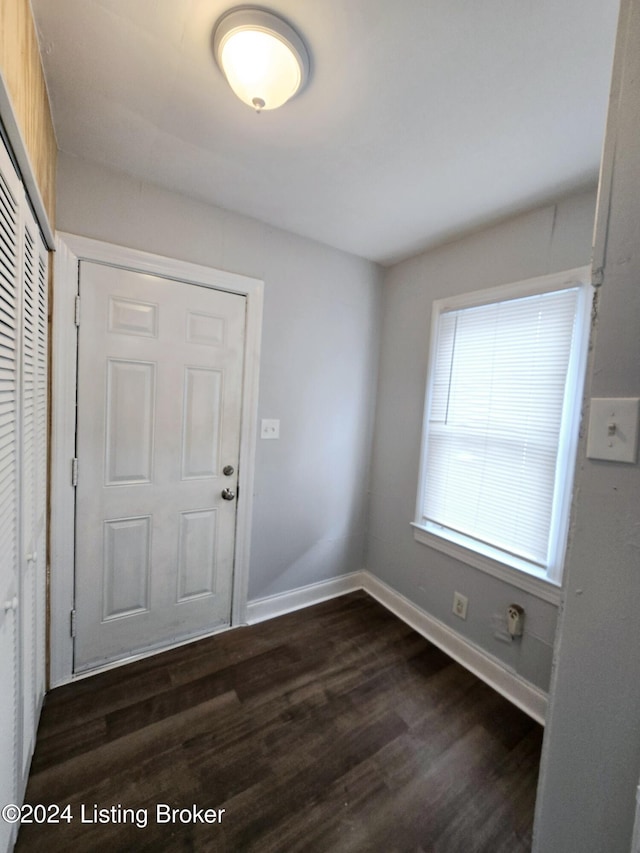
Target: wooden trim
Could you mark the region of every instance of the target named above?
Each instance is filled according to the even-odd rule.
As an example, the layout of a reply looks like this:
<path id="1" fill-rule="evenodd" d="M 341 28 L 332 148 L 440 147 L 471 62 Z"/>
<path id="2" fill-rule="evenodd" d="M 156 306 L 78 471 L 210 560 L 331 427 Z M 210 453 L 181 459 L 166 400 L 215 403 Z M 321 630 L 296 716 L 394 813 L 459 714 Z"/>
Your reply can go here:
<path id="1" fill-rule="evenodd" d="M 17 157 L 22 175 L 49 249 L 54 247 L 55 192 L 57 147 L 45 77 L 43 71 L 37 34 L 29 0 L 0 0 L 0 64 L 2 79 L 0 90 L 2 117 Z"/>
<path id="2" fill-rule="evenodd" d="M 50 220 L 51 209 L 53 202 L 46 203 L 41 192 L 36 171 L 32 164 L 27 143 L 20 128 L 13 106 L 7 85 L 1 72 L 0 75 L 0 113 L 7 137 L 29 200 L 33 208 L 35 217 L 44 239 L 47 249 L 51 250 L 55 249 L 55 239 Z"/>
<path id="3" fill-rule="evenodd" d="M 51 549 L 51 660 L 50 681 L 52 688 L 73 679 L 73 645 L 69 629 L 69 620 L 74 601 L 74 541 L 75 490 L 71 487 L 70 466 L 75 453 L 75 418 L 77 371 L 77 331 L 74 321 L 75 297 L 78 291 L 78 269 L 81 259 L 244 295 L 247 301 L 247 314 L 238 489 L 242 498 L 238 503 L 231 622 L 232 626 L 245 623 L 246 617 L 256 442 L 260 351 L 264 285 L 261 280 L 60 232 L 57 251 L 53 324 L 52 488 Z"/>

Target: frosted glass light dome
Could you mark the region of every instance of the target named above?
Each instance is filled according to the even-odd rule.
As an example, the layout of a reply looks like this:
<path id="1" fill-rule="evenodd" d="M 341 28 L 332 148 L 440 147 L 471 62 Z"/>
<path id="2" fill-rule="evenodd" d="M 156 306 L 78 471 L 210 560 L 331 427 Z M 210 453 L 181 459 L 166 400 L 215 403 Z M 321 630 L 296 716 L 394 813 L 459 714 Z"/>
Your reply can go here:
<path id="1" fill-rule="evenodd" d="M 298 92 L 306 82 L 309 68 L 308 53 L 301 39 L 286 22 L 269 12 L 263 10 L 242 8 L 230 11 L 219 20 L 214 32 L 214 54 L 234 93 L 245 103 L 258 111 L 275 109 L 281 106 Z"/>

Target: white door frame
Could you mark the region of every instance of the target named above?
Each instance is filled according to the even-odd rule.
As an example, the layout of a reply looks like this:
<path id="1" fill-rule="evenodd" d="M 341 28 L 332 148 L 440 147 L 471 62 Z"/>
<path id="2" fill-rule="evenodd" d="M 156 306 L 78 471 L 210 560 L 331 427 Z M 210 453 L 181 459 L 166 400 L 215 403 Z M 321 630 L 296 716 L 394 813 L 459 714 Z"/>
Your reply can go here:
<path id="1" fill-rule="evenodd" d="M 247 598 L 257 421 L 258 390 L 264 283 L 260 280 L 66 233 L 59 232 L 56 241 L 52 322 L 51 479 L 50 553 L 50 687 L 55 687 L 91 673 L 73 674 L 73 641 L 71 635 L 71 613 L 74 603 L 75 489 L 72 485 L 72 461 L 75 455 L 78 334 L 75 322 L 80 260 L 90 261 L 244 295 L 247 301 L 245 358 L 243 372 L 242 412 L 237 515 L 231 622 L 232 627 L 246 623 Z"/>

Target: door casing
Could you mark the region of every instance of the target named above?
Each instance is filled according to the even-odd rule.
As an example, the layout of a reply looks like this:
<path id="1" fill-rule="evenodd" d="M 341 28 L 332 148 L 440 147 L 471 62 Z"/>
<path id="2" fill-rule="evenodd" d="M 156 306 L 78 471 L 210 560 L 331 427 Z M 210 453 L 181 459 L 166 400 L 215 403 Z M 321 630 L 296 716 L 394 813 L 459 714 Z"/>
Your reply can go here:
<path id="1" fill-rule="evenodd" d="M 80 261 L 84 260 L 151 274 L 190 284 L 195 284 L 244 295 L 247 301 L 246 332 L 243 379 L 239 475 L 238 487 L 241 498 L 238 503 L 231 620 L 231 627 L 246 623 L 246 614 L 257 421 L 258 388 L 264 284 L 261 280 L 66 233 L 57 235 L 54 274 L 54 294 L 52 318 L 52 343 L 50 575 L 50 656 L 49 686 L 54 687 L 88 675 L 73 673 L 73 643 L 71 635 L 71 615 L 74 604 L 75 494 L 71 479 L 72 463 L 75 454 L 77 371 L 77 327 L 75 323 Z"/>

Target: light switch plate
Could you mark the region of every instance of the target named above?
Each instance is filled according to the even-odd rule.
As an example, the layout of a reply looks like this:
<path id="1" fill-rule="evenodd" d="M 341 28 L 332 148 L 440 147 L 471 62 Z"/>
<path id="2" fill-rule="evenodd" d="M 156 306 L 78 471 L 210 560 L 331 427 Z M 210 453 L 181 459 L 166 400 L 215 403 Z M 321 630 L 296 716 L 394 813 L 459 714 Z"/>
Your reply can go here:
<path id="1" fill-rule="evenodd" d="M 280 419 L 262 419 L 261 424 L 261 439 L 279 439 L 280 425 Z"/>
<path id="2" fill-rule="evenodd" d="M 587 442 L 587 458 L 630 463 L 634 464 L 637 460 L 638 430 L 640 415 L 640 398 L 592 398 L 590 408 L 589 426 Z"/>

